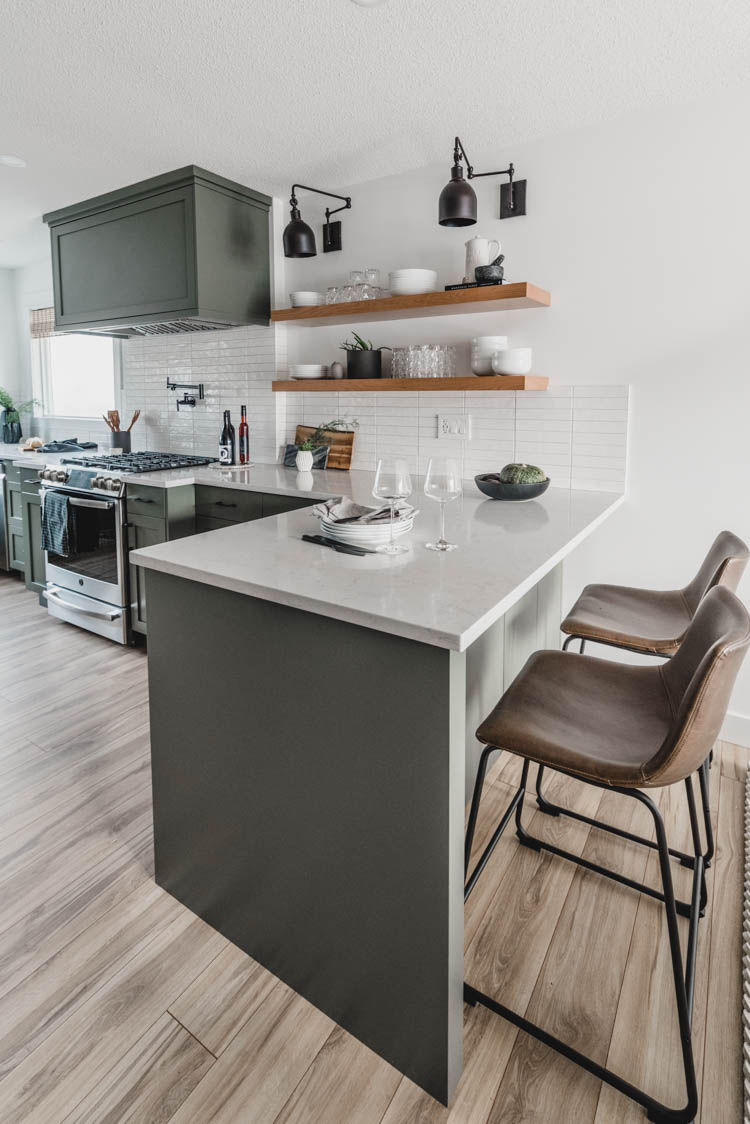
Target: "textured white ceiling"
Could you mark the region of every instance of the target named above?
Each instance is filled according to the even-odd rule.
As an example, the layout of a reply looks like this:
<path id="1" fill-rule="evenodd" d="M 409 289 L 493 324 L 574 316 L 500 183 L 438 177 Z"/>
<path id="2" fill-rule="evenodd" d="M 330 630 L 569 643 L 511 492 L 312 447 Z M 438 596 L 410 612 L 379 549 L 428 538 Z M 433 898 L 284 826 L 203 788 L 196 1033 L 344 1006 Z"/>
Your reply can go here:
<path id="1" fill-rule="evenodd" d="M 477 167 L 489 166 L 514 143 L 606 119 L 639 107 L 688 101 L 723 83 L 732 84 L 747 75 L 750 58 L 750 4 L 743 0 L 397 0 L 370 8 L 339 0 L 66 0 L 56 5 L 35 0 L 4 0 L 0 20 L 0 151 L 25 157 L 27 169 L 0 168 L 0 243 L 28 229 L 29 222 L 44 211 L 192 162 L 273 194 L 286 195 L 292 178 L 331 189 L 444 159 L 449 164 L 454 132 L 460 132 Z"/>

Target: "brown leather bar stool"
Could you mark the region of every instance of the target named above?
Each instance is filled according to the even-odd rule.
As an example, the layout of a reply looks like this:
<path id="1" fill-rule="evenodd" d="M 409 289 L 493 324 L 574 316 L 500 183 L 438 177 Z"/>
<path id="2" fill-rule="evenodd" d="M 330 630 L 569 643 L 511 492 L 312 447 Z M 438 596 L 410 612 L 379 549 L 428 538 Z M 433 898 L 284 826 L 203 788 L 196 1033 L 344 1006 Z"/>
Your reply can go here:
<path id="1" fill-rule="evenodd" d="M 514 810 L 518 838 L 525 847 L 547 851 L 657 899 L 665 906 L 688 1101 L 682 1109 L 671 1109 L 605 1067 L 465 982 L 464 995 L 468 1004 L 482 1004 L 642 1105 L 651 1121 L 685 1123 L 693 1119 L 698 1103 L 691 1034 L 692 1007 L 703 874 L 703 857 L 691 777 L 706 759 L 724 719 L 733 685 L 750 641 L 750 615 L 734 593 L 721 586 L 709 590 L 695 613 L 677 653 L 664 666 L 637 666 L 556 651 L 542 651 L 534 654 L 478 730 L 476 737 L 489 748 L 509 751 L 524 759 L 520 787 L 500 823 L 507 823 Z M 648 808 L 654 821 L 662 889 L 647 886 L 530 835 L 522 825 L 523 802 L 531 762 L 568 774 L 580 781 L 636 799 Z M 688 797 L 694 857 L 691 901 L 677 903 L 671 877 L 669 848 L 662 816 L 645 789 L 684 782 Z M 678 911 L 690 917 L 684 966 L 678 928 Z M 476 870 L 469 881 L 467 895 L 476 883 Z M 482 795 L 476 788 L 472 808 Z M 486 852 L 477 866 L 486 864 Z"/>
<path id="2" fill-rule="evenodd" d="M 717 584 L 735 590 L 747 565 L 750 554 L 745 543 L 731 532 L 723 531 L 716 538 L 695 577 L 682 590 L 662 591 L 599 584 L 587 585 L 561 626 L 561 631 L 567 635 L 563 650 L 575 639 L 580 640 L 580 652 L 584 651 L 586 642 L 591 641 L 646 655 L 669 658 L 676 653 L 705 594 Z M 536 780 L 537 804 L 542 811 L 552 816 L 567 815 L 633 841 L 654 847 L 654 843 L 590 817 L 565 809 L 547 800 L 542 791 L 543 769 L 539 769 Z M 709 755 L 707 762 L 701 764 L 698 773 L 705 834 L 704 869 L 709 868 L 714 852 L 714 845 L 709 806 Z M 672 853 L 685 866 L 693 867 L 693 858 L 673 849 Z"/>

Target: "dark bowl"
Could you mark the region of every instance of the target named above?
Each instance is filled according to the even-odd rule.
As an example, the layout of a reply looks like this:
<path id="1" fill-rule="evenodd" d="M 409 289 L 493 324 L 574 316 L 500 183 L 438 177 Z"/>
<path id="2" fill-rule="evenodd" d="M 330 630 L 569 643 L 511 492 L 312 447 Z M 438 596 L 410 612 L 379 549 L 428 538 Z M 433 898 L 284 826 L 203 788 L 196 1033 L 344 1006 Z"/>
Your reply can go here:
<path id="1" fill-rule="evenodd" d="M 524 484 L 518 483 L 500 483 L 496 481 L 487 479 L 488 476 L 497 474 L 481 474 L 474 477 L 477 486 L 482 493 L 492 499 L 521 502 L 533 499 L 543 494 L 549 486 L 550 482 L 549 478 L 541 482 Z"/>

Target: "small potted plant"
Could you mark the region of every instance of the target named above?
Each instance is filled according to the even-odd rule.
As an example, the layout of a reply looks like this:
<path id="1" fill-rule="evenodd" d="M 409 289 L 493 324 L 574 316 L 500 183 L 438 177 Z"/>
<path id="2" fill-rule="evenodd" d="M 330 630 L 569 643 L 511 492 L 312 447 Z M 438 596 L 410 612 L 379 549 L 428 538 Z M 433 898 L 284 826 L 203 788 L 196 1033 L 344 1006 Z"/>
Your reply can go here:
<path id="1" fill-rule="evenodd" d="M 37 404 L 36 400 L 32 399 L 16 406 L 13 402 L 11 394 L 6 390 L 0 387 L 0 405 L 3 409 L 0 418 L 1 435 L 3 444 L 18 444 L 23 436 L 20 420 L 21 413 L 30 413 Z"/>
<path id="2" fill-rule="evenodd" d="M 391 350 L 386 347 L 375 348 L 371 340 L 366 341 L 356 333 L 352 333 L 353 339 L 344 341 L 340 347 L 347 352 L 347 379 L 369 379 L 380 378 L 382 374 L 382 350 Z"/>

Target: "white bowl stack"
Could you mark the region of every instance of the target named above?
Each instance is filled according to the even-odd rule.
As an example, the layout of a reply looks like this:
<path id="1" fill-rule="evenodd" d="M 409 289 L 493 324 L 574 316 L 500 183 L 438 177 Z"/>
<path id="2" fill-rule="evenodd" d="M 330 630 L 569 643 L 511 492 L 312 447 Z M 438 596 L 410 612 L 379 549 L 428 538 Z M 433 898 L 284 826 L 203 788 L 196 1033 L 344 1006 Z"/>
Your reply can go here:
<path id="1" fill-rule="evenodd" d="M 320 518 L 320 525 L 321 534 L 348 545 L 376 548 L 387 543 L 390 539 L 390 525 L 389 521 L 374 523 L 343 523 Z M 393 530 L 394 538 L 406 533 L 412 529 L 416 511 L 404 518 L 394 520 Z"/>
<path id="2" fill-rule="evenodd" d="M 325 294 L 314 291 L 298 291 L 289 294 L 292 307 L 311 307 L 326 304 L 326 299 Z"/>
<path id="3" fill-rule="evenodd" d="M 471 362 L 471 369 L 475 375 L 486 376 L 493 374 L 492 360 L 495 353 L 504 351 L 508 345 L 508 337 L 503 335 L 484 336 L 474 337 L 472 341 Z"/>
<path id="4" fill-rule="evenodd" d="M 506 348 L 495 353 L 491 361 L 492 370 L 495 374 L 520 376 L 530 372 L 532 365 L 532 349 L 528 347 L 516 347 L 514 348 Z"/>
<path id="5" fill-rule="evenodd" d="M 389 285 L 392 296 L 403 295 L 415 295 L 434 292 L 437 286 L 437 272 L 432 270 L 412 268 L 389 272 Z"/>
<path id="6" fill-rule="evenodd" d="M 291 364 L 289 367 L 289 374 L 291 379 L 299 380 L 312 379 L 325 379 L 329 377 L 329 366 L 320 364 Z"/>

